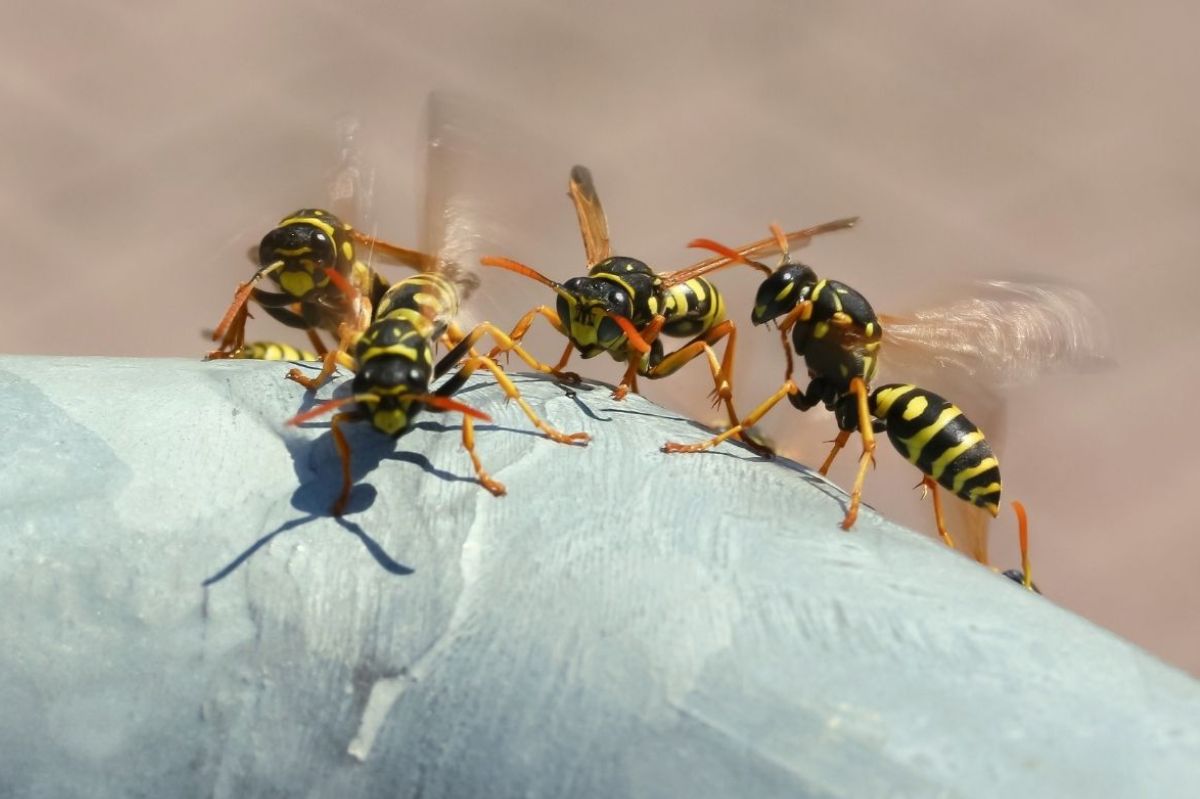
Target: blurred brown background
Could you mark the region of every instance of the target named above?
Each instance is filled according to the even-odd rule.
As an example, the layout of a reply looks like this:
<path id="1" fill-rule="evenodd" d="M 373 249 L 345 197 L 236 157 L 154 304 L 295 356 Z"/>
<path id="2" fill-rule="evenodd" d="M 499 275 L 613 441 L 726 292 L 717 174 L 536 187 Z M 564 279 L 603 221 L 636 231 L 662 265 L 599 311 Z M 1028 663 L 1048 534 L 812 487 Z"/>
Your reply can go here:
<path id="1" fill-rule="evenodd" d="M 616 248 L 670 270 L 697 258 L 682 245 L 702 234 L 734 244 L 760 237 L 771 220 L 793 227 L 860 213 L 861 228 L 823 240 L 804 253 L 806 262 L 863 290 L 880 310 L 907 311 L 964 278 L 1043 275 L 1087 286 L 1111 321 L 1117 367 L 1102 374 L 1050 378 L 1009 395 L 1003 447 L 1006 493 L 1024 499 L 1033 517 L 1035 575 L 1052 599 L 1199 674 L 1200 549 L 1190 499 L 1198 484 L 1190 398 L 1196 393 L 1197 219 L 1200 215 L 1197 9 L 1190 3 L 968 3 L 764 2 L 721 5 L 557 2 L 404 4 L 379 2 L 211 2 L 193 4 L 49 2 L 11 12 L 0 37 L 0 197 L 6 247 L 0 328 L 7 353 L 198 356 L 206 349 L 198 331 L 215 323 L 248 267 L 244 253 L 284 212 L 324 202 L 338 147 L 335 121 L 348 115 L 361 120 L 363 160 L 375 169 L 375 192 L 362 224 L 397 242 L 419 242 L 424 98 L 434 88 L 470 93 L 537 133 L 516 162 L 526 174 L 511 185 L 511 204 L 491 198 L 506 226 L 494 245 L 560 279 L 582 271 L 583 256 L 564 188 L 571 162 L 590 165 L 607 208 Z M 782 371 L 774 338 L 745 324 L 737 390 L 744 410 L 775 389 Z M 930 514 L 910 489 L 918 474 L 886 456 L 867 484 L 867 501 L 926 531 Z M 819 461 L 834 425 L 822 411 L 802 417 L 785 405 L 763 429 L 807 462 Z M 488 273 L 477 312 L 505 325 L 547 294 L 517 277 Z M 649 394 L 708 420 L 704 367 L 697 363 Z M 733 271 L 724 277 L 736 320 L 745 321 L 755 280 Z M 1012 518 L 1007 512 L 993 528 L 994 562 L 1015 566 Z M 615 382 L 617 366 L 607 359 L 590 362 L 587 374 Z M 252 324 L 255 337 L 282 335 L 265 317 Z M 548 360 L 561 346 L 542 336 L 533 347 Z M 851 456 L 835 476 L 845 485 Z"/>

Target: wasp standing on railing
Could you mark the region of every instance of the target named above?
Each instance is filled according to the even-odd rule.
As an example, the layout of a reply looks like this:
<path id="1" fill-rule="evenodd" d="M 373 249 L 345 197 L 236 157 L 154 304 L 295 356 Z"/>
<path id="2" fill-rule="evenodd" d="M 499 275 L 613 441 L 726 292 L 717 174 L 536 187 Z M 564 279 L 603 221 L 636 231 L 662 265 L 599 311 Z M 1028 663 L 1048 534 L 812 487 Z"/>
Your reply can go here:
<path id="1" fill-rule="evenodd" d="M 981 430 L 956 407 L 933 392 L 902 383 L 880 387 L 872 394 L 868 388 L 878 368 L 880 351 L 912 355 L 928 363 L 945 362 L 969 372 L 989 372 L 994 383 L 1027 378 L 1054 365 L 1101 360 L 1098 326 L 1089 327 L 1097 315 L 1085 294 L 1064 287 L 994 283 L 990 285 L 1003 299 L 951 305 L 910 320 L 878 316 L 862 294 L 840 281 L 819 278 L 810 267 L 791 261 L 784 234 L 772 225 L 782 258 L 776 270 L 708 239 L 693 240 L 692 246 L 712 250 L 732 262 L 744 263 L 767 275 L 757 292 L 752 321 L 756 325 L 778 319 L 787 363 L 784 385 L 739 423 L 708 441 L 692 444 L 666 443 L 664 452 L 696 452 L 710 448 L 756 423 L 785 397 L 802 412 L 822 403 L 835 414 L 840 432 L 819 473 L 827 474 L 836 456 L 856 429 L 864 444 L 842 527 L 849 530 L 857 519 L 866 472 L 874 459 L 875 433 L 886 431 L 895 447 L 925 475 L 922 484 L 932 495 L 938 534 L 952 547 L 938 492 L 939 484 L 968 503 L 997 515 L 1001 488 L 998 463 Z M 803 392 L 793 379 L 792 350 L 803 359 L 811 382 Z M 720 268 L 721 264 L 701 267 L 701 273 Z"/>
<path id="2" fill-rule="evenodd" d="M 726 317 L 724 299 L 714 284 L 696 274 L 699 268 L 717 268 L 730 262 L 728 255 L 672 273 L 658 274 L 642 261 L 612 255 L 606 218 L 588 169 L 576 165 L 570 174 L 569 191 L 577 213 L 589 266 L 589 274 L 559 284 L 524 264 L 506 258 L 484 257 L 484 266 L 503 268 L 530 278 L 554 290 L 558 296 L 557 309 L 539 305 L 524 315 L 509 335 L 519 343 L 539 314 L 569 341 L 556 365 L 539 364 L 536 369 L 575 382 L 579 376 L 563 371 L 573 351 L 587 359 L 604 352 L 628 366 L 613 396 L 621 400 L 630 390 L 637 391 L 637 378 L 660 379 L 670 375 L 701 354 L 705 355 L 714 381 L 714 404 L 724 403 L 731 426 L 739 420 L 733 401 L 733 375 L 737 326 Z M 791 241 L 801 246 L 815 235 L 851 227 L 856 219 L 845 219 L 790 234 Z M 739 255 L 752 255 L 779 246 L 774 237 L 745 246 Z M 680 348 L 666 354 L 659 335 L 692 339 Z M 739 431 L 742 441 L 763 454 L 771 451 Z M 718 360 L 712 346 L 728 337 L 723 358 Z"/>
<path id="3" fill-rule="evenodd" d="M 245 328 L 251 298 L 273 318 L 288 326 L 304 330 L 325 364 L 317 378 L 308 378 L 294 368 L 287 376 L 313 389 L 330 377 L 348 342 L 368 326 L 372 317 L 372 305 L 382 297 L 388 283 L 358 258 L 356 244 L 363 245 L 413 267 L 428 268 L 429 256 L 365 235 L 331 213 L 321 209 L 303 209 L 288 216 L 264 236 L 259 248 L 259 268 L 249 280 L 239 285 L 230 306 L 211 336 L 220 346 L 205 356 L 209 359 L 237 357 L 245 345 Z M 337 287 L 330 276 L 337 274 L 354 288 L 353 300 Z M 269 276 L 283 291 L 271 292 L 258 287 L 259 282 Z M 322 329 L 336 338 L 334 349 L 326 347 L 319 334 Z"/>

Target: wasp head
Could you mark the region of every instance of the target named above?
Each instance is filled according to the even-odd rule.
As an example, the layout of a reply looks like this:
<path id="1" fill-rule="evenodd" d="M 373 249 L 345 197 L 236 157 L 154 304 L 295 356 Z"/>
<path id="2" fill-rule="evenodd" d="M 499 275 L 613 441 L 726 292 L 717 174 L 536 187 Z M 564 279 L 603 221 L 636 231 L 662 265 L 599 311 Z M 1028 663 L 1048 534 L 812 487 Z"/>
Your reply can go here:
<path id="1" fill-rule="evenodd" d="M 336 269 L 353 260 L 353 247 L 348 241 L 342 246 L 347 252 L 340 252 L 334 233 L 343 228 L 344 224 L 330 213 L 314 209 L 306 209 L 289 216 L 263 237 L 259 249 L 259 263 L 264 267 L 276 265 L 272 275 L 284 291 L 298 299 L 303 299 L 316 288 L 326 285 L 329 279 L 324 270 L 328 268 Z"/>
<path id="2" fill-rule="evenodd" d="M 784 315 L 791 311 L 798 303 L 807 298 L 812 288 L 817 282 L 816 274 L 810 267 L 797 263 L 785 263 L 763 281 L 757 292 L 751 319 L 753 324 L 759 325 Z"/>
<path id="3" fill-rule="evenodd" d="M 610 281 L 586 277 L 578 277 L 567 281 L 558 292 L 557 311 L 566 333 L 583 358 L 587 359 L 606 351 L 612 351 L 619 347 L 625 335 L 618 323 L 611 318 L 609 314 L 630 318 L 633 312 L 632 298 L 624 288 Z"/>
<path id="4" fill-rule="evenodd" d="M 378 356 L 362 362 L 353 382 L 353 393 L 360 398 L 366 416 L 375 428 L 392 436 L 398 436 L 407 430 L 411 418 L 421 406 L 413 401 L 413 396 L 426 393 L 431 376 L 430 366 L 399 356 Z"/>

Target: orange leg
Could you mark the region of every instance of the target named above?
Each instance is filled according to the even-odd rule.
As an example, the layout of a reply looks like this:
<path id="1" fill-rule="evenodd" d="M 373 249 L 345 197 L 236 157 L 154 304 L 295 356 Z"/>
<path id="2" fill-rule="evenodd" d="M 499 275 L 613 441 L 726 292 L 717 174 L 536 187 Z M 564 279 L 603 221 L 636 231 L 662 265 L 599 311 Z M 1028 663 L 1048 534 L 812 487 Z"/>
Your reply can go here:
<path id="1" fill-rule="evenodd" d="M 320 336 L 316 330 L 311 328 L 306 329 L 306 333 L 315 351 L 318 356 L 324 357 L 328 350 Z"/>
<path id="2" fill-rule="evenodd" d="M 869 413 L 867 390 L 864 381 L 860 378 L 856 377 L 851 380 L 850 389 L 856 396 L 858 405 L 860 433 L 863 441 L 863 450 L 860 457 L 859 468 L 851 492 L 849 506 L 841 527 L 847 531 L 851 529 L 857 517 L 867 469 L 873 461 L 875 446 L 874 434 Z"/>
<path id="3" fill-rule="evenodd" d="M 520 393 L 516 386 L 494 360 L 486 356 L 479 356 L 467 360 L 452 380 L 464 380 L 481 366 L 488 368 L 508 398 L 515 401 L 533 425 L 547 437 L 561 444 L 585 444 L 591 439 L 587 433 L 563 433 L 541 419 Z"/>
<path id="4" fill-rule="evenodd" d="M 786 381 L 782 387 L 753 411 L 742 421 L 719 435 L 700 443 L 687 445 L 669 442 L 663 445 L 662 451 L 667 453 L 698 452 L 708 449 L 726 440 L 731 437 L 741 435 L 745 429 L 753 426 L 787 395 L 799 393 L 799 388 L 791 381 Z"/>
<path id="5" fill-rule="evenodd" d="M 522 316 L 506 337 L 513 345 L 520 344 L 535 319 L 539 316 L 545 319 L 563 336 L 567 334 L 555 310 L 541 304 Z M 557 364 L 551 367 L 538 361 L 534 368 L 541 372 L 552 374 L 559 380 L 569 383 L 579 383 L 581 379 L 578 374 L 563 371 L 574 349 L 569 339 L 566 348 Z M 488 353 L 488 357 L 494 359 L 513 348 L 500 343 Z"/>
<path id="6" fill-rule="evenodd" d="M 1037 592 L 1032 580 L 1029 551 L 1028 524 L 1026 512 L 1022 503 L 1014 500 L 1012 504 L 1018 518 L 1019 532 L 1019 539 L 1023 576 L 1022 585 L 1028 590 Z"/>
<path id="7" fill-rule="evenodd" d="M 506 487 L 488 474 L 484 469 L 475 448 L 474 421 L 469 415 L 463 414 L 462 443 L 471 459 L 477 478 L 483 487 L 495 496 L 502 496 L 506 494 Z"/>
<path id="8" fill-rule="evenodd" d="M 258 282 L 275 270 L 283 266 L 283 262 L 277 262 L 267 266 L 260 267 L 249 280 L 239 284 L 231 304 L 212 334 L 212 340 L 220 342 L 218 349 L 206 355 L 206 359 L 226 357 L 240 349 L 244 344 L 244 330 L 246 321 L 249 317 L 248 302 L 253 291 Z"/>
<path id="9" fill-rule="evenodd" d="M 335 445 L 340 458 L 343 482 L 341 491 L 332 508 L 332 514 L 336 517 L 342 516 L 348 501 L 352 486 L 351 457 L 351 451 L 347 440 L 341 428 L 342 423 L 355 418 L 354 414 L 346 413 L 340 413 L 333 416 L 331 420 L 331 430 Z"/>
<path id="10" fill-rule="evenodd" d="M 650 376 L 649 372 L 641 372 L 647 350 L 642 351 L 632 346 L 628 346 L 627 366 L 620 382 L 612 394 L 612 398 L 619 401 L 624 399 L 632 389 L 633 393 L 638 393 L 637 378 L 640 373 Z M 665 316 L 657 315 L 643 328 L 637 332 L 645 345 L 650 345 L 657 339 L 665 323 Z"/>
<path id="11" fill-rule="evenodd" d="M 818 472 L 823 476 L 827 476 L 830 469 L 835 458 L 848 441 L 851 431 L 841 431 L 833 442 L 833 447 Z"/>
<path id="12" fill-rule="evenodd" d="M 936 525 L 939 535 L 945 544 L 952 549 L 955 548 L 955 543 L 948 530 L 945 521 L 938 484 L 929 476 L 925 476 L 920 485 L 932 495 L 932 499 Z"/>

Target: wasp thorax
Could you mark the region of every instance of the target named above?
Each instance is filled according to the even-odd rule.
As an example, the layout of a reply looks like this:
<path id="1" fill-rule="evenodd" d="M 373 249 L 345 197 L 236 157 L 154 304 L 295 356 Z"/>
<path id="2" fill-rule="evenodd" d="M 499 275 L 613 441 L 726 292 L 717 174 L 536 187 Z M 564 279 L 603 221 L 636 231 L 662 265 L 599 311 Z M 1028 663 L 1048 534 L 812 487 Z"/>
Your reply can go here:
<path id="1" fill-rule="evenodd" d="M 753 324 L 758 325 L 788 313 L 801 301 L 808 298 L 812 288 L 817 282 L 817 276 L 810 267 L 797 263 L 789 263 L 784 265 L 763 281 L 757 292 L 751 319 Z"/>

